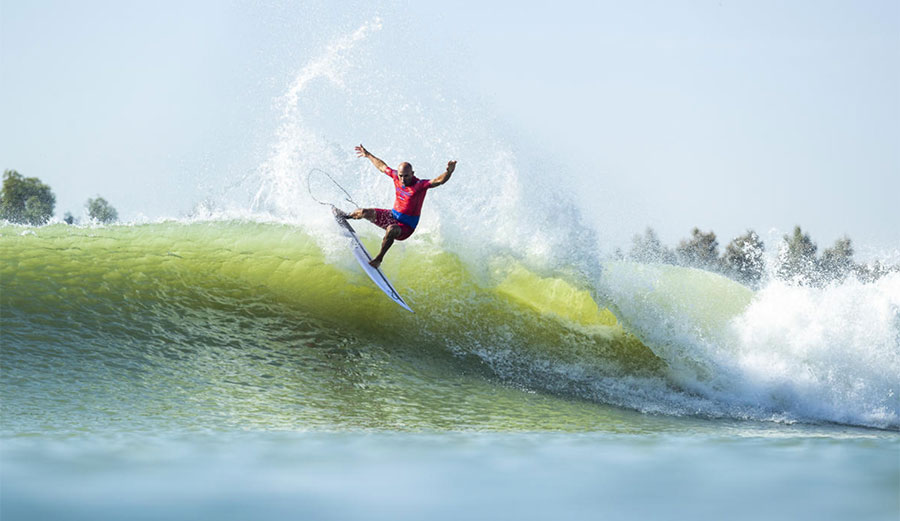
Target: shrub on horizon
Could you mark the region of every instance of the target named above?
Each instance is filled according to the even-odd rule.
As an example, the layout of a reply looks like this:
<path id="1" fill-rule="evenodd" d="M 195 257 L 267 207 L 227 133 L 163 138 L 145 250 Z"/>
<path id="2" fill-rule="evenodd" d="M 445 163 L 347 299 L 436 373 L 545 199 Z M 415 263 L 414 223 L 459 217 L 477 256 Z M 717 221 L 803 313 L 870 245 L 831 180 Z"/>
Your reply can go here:
<path id="1" fill-rule="evenodd" d="M 765 245 L 756 232 L 749 229 L 745 234 L 735 238 L 727 245 L 721 261 L 725 274 L 731 278 L 752 287 L 758 287 L 765 273 L 766 266 L 764 257 Z"/>
<path id="2" fill-rule="evenodd" d="M 40 225 L 46 224 L 53 215 L 56 199 L 49 186 L 43 183 L 36 177 L 26 178 L 14 170 L 4 170 L 2 190 L 0 190 L 0 218 L 19 224 Z"/>
<path id="3" fill-rule="evenodd" d="M 628 255 L 628 259 L 637 262 L 674 264 L 675 260 L 675 255 L 661 243 L 655 231 L 649 226 L 643 235 L 637 234 L 633 236 L 631 248 Z"/>
<path id="4" fill-rule="evenodd" d="M 818 261 L 816 257 L 818 247 L 812 240 L 808 234 L 804 233 L 799 225 L 794 228 L 793 235 L 784 235 L 779 254 L 779 261 L 776 273 L 779 278 L 786 281 L 792 281 L 804 285 L 818 285 Z"/>
<path id="5" fill-rule="evenodd" d="M 819 264 L 820 271 L 824 277 L 833 280 L 843 280 L 852 272 L 854 272 L 855 264 L 853 258 L 854 252 L 851 241 L 849 237 L 845 236 L 836 240 L 835 244 L 830 248 L 825 249 L 822 254 Z"/>
<path id="6" fill-rule="evenodd" d="M 93 221 L 105 224 L 115 222 L 118 218 L 118 214 L 115 208 L 110 205 L 106 200 L 98 195 L 98 198 L 89 198 L 86 203 L 86 207 L 89 218 Z"/>
<path id="7" fill-rule="evenodd" d="M 718 249 L 719 245 L 715 233 L 711 231 L 707 233 L 701 232 L 698 227 L 694 227 L 690 238 L 681 241 L 676 249 L 676 253 L 680 264 L 710 271 L 721 271 Z"/>

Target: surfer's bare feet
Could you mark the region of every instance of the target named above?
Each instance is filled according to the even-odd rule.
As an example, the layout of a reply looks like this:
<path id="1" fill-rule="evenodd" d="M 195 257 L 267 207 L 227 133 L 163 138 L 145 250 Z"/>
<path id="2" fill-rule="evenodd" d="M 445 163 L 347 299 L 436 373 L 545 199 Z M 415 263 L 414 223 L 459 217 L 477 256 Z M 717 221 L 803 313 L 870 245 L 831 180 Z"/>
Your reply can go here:
<path id="1" fill-rule="evenodd" d="M 380 265 L 382 261 L 378 259 L 371 259 L 373 260 L 369 261 L 369 265 L 377 269 Z"/>

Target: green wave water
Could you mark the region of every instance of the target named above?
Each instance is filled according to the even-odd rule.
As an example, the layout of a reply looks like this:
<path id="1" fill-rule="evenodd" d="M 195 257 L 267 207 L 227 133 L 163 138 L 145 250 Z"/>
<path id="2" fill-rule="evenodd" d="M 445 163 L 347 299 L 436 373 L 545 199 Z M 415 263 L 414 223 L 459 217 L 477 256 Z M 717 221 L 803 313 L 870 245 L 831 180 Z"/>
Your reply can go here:
<path id="1" fill-rule="evenodd" d="M 473 266 L 427 237 L 395 248 L 383 268 L 417 313 L 407 314 L 375 288 L 351 258 L 344 242 L 287 224 L 241 221 L 172 222 L 102 227 L 47 226 L 38 228 L 0 226 L 4 430 L 21 433 L 49 429 L 65 432 L 88 428 L 128 428 L 399 429 L 461 429 L 504 430 L 608 428 L 624 410 L 679 416 L 790 421 L 810 410 L 807 397 L 788 387 L 750 379 L 740 363 L 744 346 L 732 343 L 736 318 L 757 304 L 752 291 L 716 275 L 683 268 L 607 263 L 594 287 L 563 269 L 552 276 L 540 275 L 501 253 Z M 894 404 L 860 396 L 870 416 L 890 427 Z M 805 418 L 827 420 L 848 406 L 815 397 L 812 408 L 828 409 Z M 378 236 L 364 235 L 369 248 L 377 246 Z"/>
<path id="2" fill-rule="evenodd" d="M 28 431 L 43 428 L 77 430 L 87 423 L 110 426 L 125 422 L 150 429 L 159 422 L 190 427 L 209 425 L 279 428 L 584 428 L 603 420 L 582 402 L 532 394 L 523 403 L 522 386 L 579 398 L 578 379 L 554 378 L 540 364 L 571 364 L 593 374 L 658 374 L 662 362 L 580 291 L 559 280 L 543 280 L 521 269 L 498 275 L 498 283 L 482 285 L 450 253 L 429 251 L 396 255 L 385 269 L 418 313 L 404 313 L 377 290 L 353 264 L 333 264 L 308 234 L 293 226 L 247 222 L 168 223 L 83 229 L 61 225 L 32 229 L 2 227 L 2 298 L 4 429 Z M 549 297 L 536 299 L 542 287 L 550 287 Z"/>

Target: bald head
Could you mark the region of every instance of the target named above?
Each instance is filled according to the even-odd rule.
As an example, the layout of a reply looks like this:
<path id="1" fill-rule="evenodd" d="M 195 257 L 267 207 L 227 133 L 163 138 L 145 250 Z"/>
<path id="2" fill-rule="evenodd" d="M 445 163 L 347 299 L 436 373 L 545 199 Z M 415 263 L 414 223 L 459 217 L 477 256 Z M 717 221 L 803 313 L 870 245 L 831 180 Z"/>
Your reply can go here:
<path id="1" fill-rule="evenodd" d="M 412 167 L 410 163 L 406 162 L 399 163 L 398 176 L 405 186 L 412 186 L 414 177 L 414 172 Z"/>

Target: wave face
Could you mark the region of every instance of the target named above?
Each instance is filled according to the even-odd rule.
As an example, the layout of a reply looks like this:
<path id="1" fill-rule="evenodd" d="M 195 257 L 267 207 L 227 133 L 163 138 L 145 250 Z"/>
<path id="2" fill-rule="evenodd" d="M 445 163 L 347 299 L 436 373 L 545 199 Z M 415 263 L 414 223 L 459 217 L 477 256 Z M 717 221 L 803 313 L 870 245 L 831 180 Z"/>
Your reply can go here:
<path id="1" fill-rule="evenodd" d="M 267 157 L 256 170 L 208 195 L 188 220 L 108 227 L 47 226 L 35 229 L 1 225 L 3 404 L 26 429 L 49 423 L 76 429 L 80 417 L 183 423 L 199 416 L 202 424 L 286 426 L 553 428 L 597 426 L 597 409 L 583 410 L 571 398 L 661 415 L 781 421 L 830 422 L 894 429 L 900 428 L 900 273 L 867 284 L 851 281 L 817 290 L 771 283 L 756 293 L 724 277 L 688 268 L 603 261 L 601 234 L 583 218 L 607 210 L 612 199 L 595 186 L 574 186 L 558 166 L 495 132 L 497 126 L 478 103 L 443 95 L 434 59 L 410 49 L 401 31 L 385 31 L 377 18 L 327 44 L 300 67 L 277 106 L 281 109 Z M 460 160 L 452 181 L 428 194 L 416 234 L 391 249 L 383 268 L 417 314 L 408 314 L 384 297 L 357 268 L 328 211 L 309 196 L 342 206 L 391 207 L 391 184 L 351 150 L 360 140 L 391 165 L 410 160 L 421 179 L 440 174 L 450 158 Z M 362 222 L 357 227 L 371 251 L 381 240 L 374 226 Z M 346 190 L 353 202 L 324 176 L 309 174 L 315 169 L 327 170 Z M 422 82 L 384 81 L 392 71 Z M 542 391 L 524 400 L 521 390 Z"/>
<path id="2" fill-rule="evenodd" d="M 87 413 L 135 421 L 181 421 L 198 416 L 228 425 L 281 422 L 289 426 L 462 427 L 481 411 L 483 428 L 510 428 L 505 411 L 524 406 L 505 392 L 521 388 L 659 414 L 782 421 L 831 422 L 894 429 L 898 428 L 897 384 L 900 277 L 890 275 L 873 284 L 848 283 L 823 290 L 772 285 L 756 293 L 717 275 L 692 269 L 625 263 L 601 263 L 601 276 L 588 282 L 579 271 L 560 269 L 551 277 L 500 251 L 473 268 L 459 255 L 443 248 L 435 234 L 421 233 L 390 251 L 385 271 L 417 312 L 411 315 L 383 296 L 356 266 L 336 228 L 310 231 L 301 226 L 247 221 L 200 221 L 92 228 L 53 225 L 40 228 L 0 227 L 3 389 L 7 429 L 41 420 L 69 428 Z M 459 387 L 467 403 L 448 403 L 448 381 Z M 373 227 L 362 235 L 370 249 L 380 241 Z M 540 408 L 548 422 L 563 421 Z"/>

